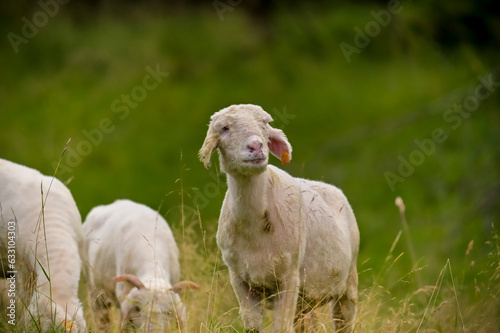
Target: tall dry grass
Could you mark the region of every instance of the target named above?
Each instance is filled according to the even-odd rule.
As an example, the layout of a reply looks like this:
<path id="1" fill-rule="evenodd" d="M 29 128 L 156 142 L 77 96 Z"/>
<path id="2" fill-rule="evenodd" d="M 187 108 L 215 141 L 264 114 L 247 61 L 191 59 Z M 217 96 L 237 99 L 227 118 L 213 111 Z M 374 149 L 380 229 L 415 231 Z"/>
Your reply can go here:
<path id="1" fill-rule="evenodd" d="M 411 249 L 410 239 L 406 237 L 410 231 L 404 227 L 404 221 L 403 226 L 388 249 L 383 267 L 368 267 L 367 261 L 358 263 L 360 280 L 358 313 L 356 321 L 356 332 L 463 332 L 500 333 L 500 245 L 496 228 L 492 225 L 491 238 L 484 244 L 475 245 L 472 241 L 464 252 L 464 263 L 454 263 L 449 260 L 443 263 L 438 275 L 433 277 L 426 275 L 425 259 L 414 263 L 415 258 L 404 252 L 395 252 L 396 246 L 405 240 Z M 187 332 L 240 332 L 244 331 L 238 312 L 238 303 L 230 285 L 227 269 L 223 263 L 215 242 L 216 222 L 205 223 L 198 213 L 173 229 L 181 254 L 180 260 L 182 278 L 194 281 L 202 287 L 200 291 L 187 291 L 180 295 L 189 312 L 187 324 Z M 97 327 L 92 310 L 92 302 L 82 281 L 80 295 L 84 304 L 86 318 L 90 332 L 120 332 L 119 308 L 111 309 L 110 324 L 104 329 Z M 315 332 L 332 332 L 329 306 L 316 309 L 317 322 Z M 405 274 L 395 278 L 391 274 L 395 265 L 404 260 L 412 263 L 413 268 Z M 21 332 L 26 331 L 37 331 L 36 326 L 28 323 L 22 327 L 13 328 L 6 325 L 2 318 L 0 325 L 3 331 Z M 265 331 L 270 332 L 272 325 L 270 313 L 265 314 Z M 404 294 L 398 291 L 401 285 L 410 286 Z M 463 267 L 463 271 L 458 271 L 455 266 Z M 54 330 L 63 333 L 64 328 Z M 430 279 L 432 283 L 424 283 Z M 366 242 L 368 236 L 363 236 Z M 404 210 L 400 216 L 404 217 Z"/>

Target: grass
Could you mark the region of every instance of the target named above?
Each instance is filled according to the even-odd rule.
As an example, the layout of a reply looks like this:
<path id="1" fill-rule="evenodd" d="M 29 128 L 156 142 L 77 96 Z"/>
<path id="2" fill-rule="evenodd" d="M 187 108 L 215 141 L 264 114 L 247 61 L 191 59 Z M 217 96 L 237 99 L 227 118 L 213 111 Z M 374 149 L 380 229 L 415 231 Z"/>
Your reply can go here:
<path id="1" fill-rule="evenodd" d="M 463 272 L 458 272 L 452 259 L 443 263 L 433 283 L 418 285 L 416 276 L 429 268 L 423 259 L 419 266 L 402 276 L 397 273 L 393 276 L 394 268 L 402 262 L 411 260 L 407 254 L 394 252 L 397 246 L 403 240 L 402 229 L 397 235 L 385 258 L 384 266 L 380 268 L 370 267 L 369 260 L 358 263 L 360 279 L 358 313 L 356 323 L 356 332 L 484 332 L 491 333 L 500 332 L 500 300 L 498 294 L 500 283 L 500 245 L 497 232 L 494 227 L 490 239 L 482 246 L 490 252 L 486 258 L 478 255 L 481 251 L 472 246 L 468 249 L 464 249 L 464 260 L 472 264 Z M 215 231 L 212 227 L 205 228 L 200 221 L 189 221 L 183 230 L 178 228 L 173 230 L 177 240 L 185 239 L 178 246 L 183 249 L 181 260 L 183 278 L 195 281 L 201 285 L 201 291 L 190 291 L 183 295 L 183 301 L 189 310 L 188 332 L 242 332 L 243 328 L 238 312 L 238 305 L 230 284 L 227 270 L 221 262 L 220 255 L 214 243 Z M 328 306 L 316 309 L 318 322 L 316 328 L 318 332 L 331 332 L 331 320 Z M 463 284 L 465 275 L 472 275 L 474 280 L 474 289 Z M 266 332 L 270 331 L 272 313 L 266 309 Z M 396 291 L 402 284 L 407 291 L 403 294 Z M 91 323 L 92 317 L 87 311 L 87 318 Z M 203 234 L 204 242 L 197 242 Z M 112 327 L 119 327 L 117 320 Z"/>
<path id="2" fill-rule="evenodd" d="M 496 228 L 492 225 L 492 232 L 487 242 L 477 249 L 471 241 L 463 253 L 465 265 L 459 265 L 467 268 L 459 274 L 454 269 L 455 263 L 449 259 L 443 264 L 433 284 L 422 284 L 417 276 L 428 269 L 428 264 L 424 258 L 408 273 L 401 275 L 394 268 L 402 262 L 414 261 L 404 252 L 396 252 L 397 247 L 408 234 L 401 229 L 397 234 L 386 256 L 382 267 L 370 267 L 370 258 L 358 263 L 360 282 L 358 312 L 356 323 L 356 332 L 484 332 L 491 333 L 500 332 L 500 299 L 498 293 L 500 286 L 500 244 Z M 173 231 L 181 252 L 182 278 L 194 281 L 202 286 L 200 291 L 188 291 L 181 296 L 189 311 L 187 332 L 241 332 L 243 328 L 238 312 L 238 305 L 229 282 L 227 269 L 223 264 L 215 243 L 215 230 L 213 222 L 205 226 L 199 215 L 197 219 L 186 220 L 181 226 L 174 227 Z M 81 283 L 80 297 L 85 305 L 85 316 L 91 332 L 119 332 L 119 308 L 111 309 L 111 322 L 107 329 L 103 331 L 97 327 L 91 307 L 94 300 L 88 298 L 85 285 Z M 321 332 L 331 332 L 331 320 L 328 307 L 316 309 L 317 320 L 316 331 Z M 11 331 L 32 331 L 37 327 L 33 322 L 33 328 L 28 321 L 28 325 Z M 270 331 L 271 321 L 271 313 L 267 311 L 265 332 Z M 402 223 L 406 222 L 405 213 L 399 200 L 399 206 Z M 473 289 L 463 283 L 467 281 L 466 277 L 474 279 Z M 2 320 L 0 327 L 7 329 L 11 328 Z M 396 292 L 403 284 L 405 288 L 405 293 Z M 54 332 L 64 332 L 64 328 L 56 328 Z M 483 249 L 489 253 L 486 257 L 482 256 Z"/>

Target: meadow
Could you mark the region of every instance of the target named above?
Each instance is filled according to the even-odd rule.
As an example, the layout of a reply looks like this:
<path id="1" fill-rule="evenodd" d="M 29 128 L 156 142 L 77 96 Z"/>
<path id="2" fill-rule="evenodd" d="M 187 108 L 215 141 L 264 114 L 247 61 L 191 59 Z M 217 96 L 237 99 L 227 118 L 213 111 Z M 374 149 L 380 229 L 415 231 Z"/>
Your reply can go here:
<path id="1" fill-rule="evenodd" d="M 292 164 L 280 167 L 295 176 L 326 181 L 342 188 L 354 209 L 360 230 L 358 332 L 500 332 L 500 245 L 498 241 L 500 142 L 500 77 L 497 48 L 480 48 L 465 42 L 449 49 L 432 39 L 432 26 L 421 18 L 429 13 L 429 8 L 407 2 L 363 44 L 356 34 L 377 21 L 371 11 L 389 10 L 384 5 L 364 4 L 323 8 L 310 5 L 300 9 L 278 8 L 266 24 L 245 12 L 243 4 L 221 15 L 213 7 L 162 9 L 139 6 L 102 8 L 94 13 L 69 2 L 23 43 L 15 45 L 6 37 L 0 45 L 0 157 L 38 169 L 64 181 L 73 193 L 83 218 L 95 206 L 126 197 L 159 210 L 172 227 L 181 251 L 182 276 L 203 286 L 200 292 L 189 292 L 183 297 L 190 310 L 189 332 L 242 332 L 236 300 L 215 242 L 218 215 L 227 185 L 214 155 L 211 169 L 206 170 L 197 158 L 211 113 L 235 103 L 259 104 L 274 117 L 274 126 L 284 130 L 294 150 Z M 35 6 L 30 11 L 16 8 L 2 18 L 0 30 L 3 36 L 13 33 L 23 37 L 23 24 L 42 9 Z M 319 309 L 319 331 L 329 332 L 326 309 Z M 342 42 L 357 48 L 347 57 Z M 396 196 L 403 198 L 405 210 L 395 205 Z M 87 319 L 92 327 L 92 313 L 86 308 Z"/>

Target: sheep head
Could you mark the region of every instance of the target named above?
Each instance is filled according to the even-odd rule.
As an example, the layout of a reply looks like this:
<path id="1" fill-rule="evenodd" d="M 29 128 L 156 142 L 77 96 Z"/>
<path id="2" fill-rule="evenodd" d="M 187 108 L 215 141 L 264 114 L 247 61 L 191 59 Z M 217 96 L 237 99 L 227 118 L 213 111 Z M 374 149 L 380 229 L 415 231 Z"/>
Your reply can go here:
<path id="1" fill-rule="evenodd" d="M 147 332 L 168 331 L 175 323 L 182 328 L 186 320 L 186 310 L 178 294 L 183 288 L 200 289 L 198 285 L 190 281 L 182 281 L 172 286 L 163 279 L 154 279 L 151 284 L 147 288 L 136 276 L 129 274 L 124 274 L 112 279 L 116 282 L 123 282 L 127 283 L 132 287 L 121 304 L 122 319 L 126 322 L 131 322 L 135 328 L 139 328 Z"/>
<path id="2" fill-rule="evenodd" d="M 281 159 L 283 164 L 287 164 L 291 159 L 292 148 L 283 131 L 271 127 L 269 123 L 273 121 L 272 117 L 259 106 L 247 104 L 229 106 L 213 114 L 205 140 L 199 152 L 199 157 L 207 169 L 211 164 L 210 160 L 213 152 L 218 148 L 220 162 L 222 171 L 231 174 L 251 175 L 264 171 L 268 163 L 269 152 Z"/>

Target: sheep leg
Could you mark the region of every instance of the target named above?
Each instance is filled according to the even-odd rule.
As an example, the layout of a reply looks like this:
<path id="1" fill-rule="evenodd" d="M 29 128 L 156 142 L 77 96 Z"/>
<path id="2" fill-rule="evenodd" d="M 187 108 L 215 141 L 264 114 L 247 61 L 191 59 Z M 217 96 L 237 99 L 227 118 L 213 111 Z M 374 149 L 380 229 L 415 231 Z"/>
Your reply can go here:
<path id="1" fill-rule="evenodd" d="M 357 308 L 357 292 L 358 280 L 357 271 L 355 267 L 353 268 L 349 274 L 347 290 L 333 305 L 334 331 L 337 332 L 345 332 L 349 333 L 353 331 L 354 327 L 355 320 Z"/>
<path id="2" fill-rule="evenodd" d="M 248 284 L 244 281 L 234 272 L 230 270 L 230 281 L 239 302 L 240 306 L 239 312 L 247 332 L 263 332 L 263 306 L 261 302 L 262 300 L 258 293 L 252 292 Z"/>
<path id="3" fill-rule="evenodd" d="M 304 333 L 309 332 L 313 329 L 316 322 L 316 316 L 313 310 L 313 307 L 308 303 L 306 299 L 303 298 L 298 300 L 297 307 L 297 312 L 295 318 L 295 326 L 296 332 Z"/>
<path id="4" fill-rule="evenodd" d="M 275 306 L 274 313 L 274 323 L 273 332 L 293 332 L 294 321 L 299 291 L 299 277 L 298 270 L 293 270 L 281 280 L 281 287 L 276 298 L 274 305 Z"/>
<path id="5" fill-rule="evenodd" d="M 345 295 L 343 295 L 334 305 L 334 332 L 352 332 L 354 320 L 354 317 L 356 309 L 356 304 Z"/>

